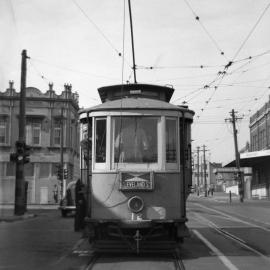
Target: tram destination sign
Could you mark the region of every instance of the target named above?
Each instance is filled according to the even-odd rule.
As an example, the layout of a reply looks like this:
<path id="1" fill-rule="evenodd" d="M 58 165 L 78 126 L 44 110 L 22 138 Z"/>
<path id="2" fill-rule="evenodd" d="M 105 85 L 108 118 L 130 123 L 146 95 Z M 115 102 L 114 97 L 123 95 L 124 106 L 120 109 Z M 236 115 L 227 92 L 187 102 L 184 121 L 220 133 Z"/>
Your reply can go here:
<path id="1" fill-rule="evenodd" d="M 119 175 L 119 184 L 120 182 L 119 189 L 122 190 L 132 190 L 132 191 L 136 190 L 140 191 L 141 190 L 153 190 L 154 185 L 153 176 L 153 172 L 144 172 L 140 173 L 126 172 L 120 172 Z"/>

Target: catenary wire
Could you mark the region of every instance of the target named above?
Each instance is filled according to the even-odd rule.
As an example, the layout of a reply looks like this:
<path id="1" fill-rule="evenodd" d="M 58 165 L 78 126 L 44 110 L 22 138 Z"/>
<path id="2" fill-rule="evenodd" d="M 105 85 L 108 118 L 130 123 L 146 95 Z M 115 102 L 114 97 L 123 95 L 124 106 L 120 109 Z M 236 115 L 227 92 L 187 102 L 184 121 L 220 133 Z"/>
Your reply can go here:
<path id="1" fill-rule="evenodd" d="M 263 17 L 270 6 L 270 4 L 269 2 L 258 19 L 255 24 L 250 31 L 247 36 L 242 43 L 232 59 L 233 62 L 234 60 L 238 55 L 250 37 L 255 30 L 258 25 Z"/>
<path id="2" fill-rule="evenodd" d="M 213 43 L 218 51 L 219 51 L 221 55 L 223 55 L 226 59 L 226 57 L 223 50 L 220 47 L 216 41 L 210 33 L 206 28 L 202 22 L 201 23 L 200 17 L 199 17 L 191 6 L 189 2 L 186 0 L 184 0 L 184 1 L 193 14 L 196 20 L 198 21 L 202 28 Z"/>

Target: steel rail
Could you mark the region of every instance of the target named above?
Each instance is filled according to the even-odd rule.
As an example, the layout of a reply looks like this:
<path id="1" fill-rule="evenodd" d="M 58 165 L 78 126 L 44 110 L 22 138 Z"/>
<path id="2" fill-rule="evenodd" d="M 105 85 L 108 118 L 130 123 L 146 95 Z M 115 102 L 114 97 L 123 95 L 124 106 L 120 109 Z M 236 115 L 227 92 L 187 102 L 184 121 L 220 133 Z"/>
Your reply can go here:
<path id="1" fill-rule="evenodd" d="M 175 265 L 175 269 L 178 270 L 185 270 L 185 267 L 183 262 L 179 254 L 179 250 L 177 248 L 173 253 L 173 257 Z"/>
<path id="2" fill-rule="evenodd" d="M 91 270 L 93 268 L 97 261 L 100 257 L 101 256 L 95 253 L 94 252 L 91 256 L 91 257 L 86 266 L 83 270 Z"/>
<path id="3" fill-rule="evenodd" d="M 196 218 L 200 223 L 200 221 L 203 222 L 211 228 L 223 236 L 237 243 L 241 246 L 249 250 L 265 260 L 269 263 L 270 263 L 270 258 L 266 255 L 257 250 L 249 245 L 242 239 L 226 231 L 222 228 L 218 227 L 215 223 L 200 215 L 201 214 L 196 214 Z"/>

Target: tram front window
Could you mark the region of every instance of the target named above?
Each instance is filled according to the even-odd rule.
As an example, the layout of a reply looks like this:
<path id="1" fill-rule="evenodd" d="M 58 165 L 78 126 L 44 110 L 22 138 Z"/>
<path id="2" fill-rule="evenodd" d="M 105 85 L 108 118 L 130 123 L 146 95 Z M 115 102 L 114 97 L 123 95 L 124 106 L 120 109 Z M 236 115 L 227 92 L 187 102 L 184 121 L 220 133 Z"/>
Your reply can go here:
<path id="1" fill-rule="evenodd" d="M 106 162 L 106 119 L 97 119 L 96 122 L 96 152 L 96 162 L 98 163 L 102 163 Z"/>
<path id="2" fill-rule="evenodd" d="M 157 118 L 149 117 L 114 117 L 114 158 L 114 162 L 118 163 L 157 163 Z"/>

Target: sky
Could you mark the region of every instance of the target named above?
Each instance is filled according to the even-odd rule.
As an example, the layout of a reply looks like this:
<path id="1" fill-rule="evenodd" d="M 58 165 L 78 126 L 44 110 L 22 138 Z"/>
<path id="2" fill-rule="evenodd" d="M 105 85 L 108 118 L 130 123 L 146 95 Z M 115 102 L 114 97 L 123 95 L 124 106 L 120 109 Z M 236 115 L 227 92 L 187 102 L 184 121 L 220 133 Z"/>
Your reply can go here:
<path id="1" fill-rule="evenodd" d="M 270 0 L 264 0 L 146 0 L 131 0 L 134 36 L 136 71 L 138 83 L 144 83 L 173 86 L 175 90 L 171 103 L 178 105 L 185 104 L 195 112 L 194 121 L 192 129 L 193 149 L 205 145 L 207 150 L 206 155 L 209 161 L 226 163 L 234 159 L 234 148 L 232 124 L 224 119 L 230 119 L 230 112 L 234 109 L 237 113 L 238 142 L 240 150 L 249 140 L 249 118 L 264 104 L 269 101 L 270 71 Z M 63 91 L 65 83 L 72 84 L 72 91 L 78 92 L 80 107 L 90 107 L 100 103 L 97 88 L 108 85 L 134 82 L 132 70 L 132 56 L 128 7 L 128 0 L 0 0 L 0 91 L 4 92 L 8 86 L 9 80 L 13 80 L 16 91 L 20 90 L 20 67 L 22 50 L 26 48 L 28 57 L 27 66 L 27 86 L 37 87 L 44 94 L 48 89 L 49 82 L 54 83 L 54 89 L 58 95 Z"/>

